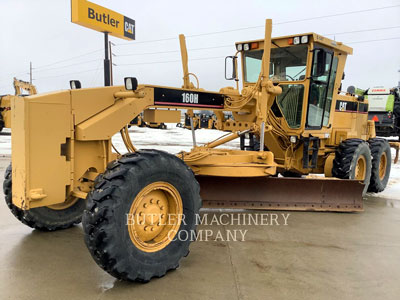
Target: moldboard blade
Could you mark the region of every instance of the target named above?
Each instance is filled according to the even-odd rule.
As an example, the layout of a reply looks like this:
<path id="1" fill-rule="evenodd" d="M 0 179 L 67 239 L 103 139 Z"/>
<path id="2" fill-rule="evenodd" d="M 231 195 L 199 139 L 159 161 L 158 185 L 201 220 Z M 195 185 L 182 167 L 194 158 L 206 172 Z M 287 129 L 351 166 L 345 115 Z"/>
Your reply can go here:
<path id="1" fill-rule="evenodd" d="M 358 181 L 353 180 L 294 178 L 258 177 L 228 177 L 196 176 L 201 188 L 200 194 L 203 201 L 203 207 L 212 208 L 232 208 L 249 209 L 282 210 L 321 211 L 348 212 L 363 211 L 362 193 L 364 185 Z"/>

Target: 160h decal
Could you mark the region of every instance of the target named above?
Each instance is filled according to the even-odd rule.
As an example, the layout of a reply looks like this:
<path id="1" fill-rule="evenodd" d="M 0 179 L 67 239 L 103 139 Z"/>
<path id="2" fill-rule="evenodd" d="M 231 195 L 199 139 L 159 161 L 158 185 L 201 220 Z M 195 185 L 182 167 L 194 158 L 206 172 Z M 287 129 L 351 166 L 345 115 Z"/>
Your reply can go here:
<path id="1" fill-rule="evenodd" d="M 198 92 L 194 92 L 174 89 L 164 88 L 154 88 L 154 101 L 156 105 L 179 106 L 185 106 L 203 108 L 223 108 L 224 104 L 224 96 L 220 94 L 214 93 Z"/>

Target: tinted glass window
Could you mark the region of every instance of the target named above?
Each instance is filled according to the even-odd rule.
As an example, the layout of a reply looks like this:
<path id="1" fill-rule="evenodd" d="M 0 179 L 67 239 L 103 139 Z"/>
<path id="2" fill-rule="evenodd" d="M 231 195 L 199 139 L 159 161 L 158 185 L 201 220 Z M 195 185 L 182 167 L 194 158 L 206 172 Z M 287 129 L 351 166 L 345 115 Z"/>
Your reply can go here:
<path id="1" fill-rule="evenodd" d="M 323 122 L 323 126 L 327 126 L 329 122 L 329 119 L 331 107 L 335 81 L 336 77 L 338 61 L 338 57 L 334 57 L 333 60 L 332 65 L 331 72 L 328 85 L 327 97 L 325 107 L 324 117 Z"/>
<path id="2" fill-rule="evenodd" d="M 306 68 L 308 49 L 307 45 L 298 45 L 298 46 L 275 48 L 271 48 L 270 67 L 270 77 L 279 81 L 290 81 L 303 80 L 306 72 Z M 250 82 L 257 82 L 261 68 L 263 50 L 256 50 L 254 51 L 248 51 L 244 53 L 245 57 L 245 81 Z"/>
<path id="3" fill-rule="evenodd" d="M 302 109 L 303 105 L 304 86 L 301 84 L 288 84 L 290 85 L 284 84 L 286 85 L 281 85 L 282 89 L 282 93 L 277 96 L 276 100 L 288 124 L 292 128 L 299 128 L 301 124 Z"/>
<path id="4" fill-rule="evenodd" d="M 308 110 L 307 119 L 307 127 L 321 127 L 325 109 L 326 105 L 327 91 L 328 87 L 328 83 L 332 60 L 333 56 L 332 53 L 325 53 L 327 54 L 325 67 L 325 71 L 321 76 L 312 78 L 310 85 L 309 98 Z M 317 65 L 317 54 L 319 50 L 315 50 L 314 53 L 313 69 L 315 69 Z"/>

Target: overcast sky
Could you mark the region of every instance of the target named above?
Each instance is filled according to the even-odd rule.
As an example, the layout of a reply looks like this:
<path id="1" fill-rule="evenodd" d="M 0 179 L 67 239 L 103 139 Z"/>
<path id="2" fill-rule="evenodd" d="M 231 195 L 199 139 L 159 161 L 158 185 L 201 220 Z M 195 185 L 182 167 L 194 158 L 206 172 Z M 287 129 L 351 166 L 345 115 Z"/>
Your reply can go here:
<path id="1" fill-rule="evenodd" d="M 136 41 L 127 41 L 112 37 L 110 39 L 114 44 L 114 84 L 122 84 L 124 76 L 134 76 L 141 83 L 176 86 L 182 86 L 182 69 L 180 63 L 175 61 L 180 60 L 178 34 L 183 33 L 187 36 L 187 45 L 189 52 L 189 71 L 198 75 L 201 87 L 210 90 L 218 90 L 233 83 L 224 79 L 224 56 L 235 54 L 234 42 L 263 38 L 265 18 L 273 18 L 273 36 L 313 32 L 333 38 L 354 48 L 354 55 L 347 57 L 345 86 L 354 85 L 363 89 L 374 85 L 395 86 L 399 80 L 400 58 L 400 7 L 303 21 L 278 25 L 276 23 L 396 5 L 400 5 L 400 0 L 362 1 L 347 0 L 329 1 L 294 0 L 276 1 L 248 0 L 244 1 L 232 0 L 228 1 L 208 0 L 197 1 L 159 0 L 148 1 L 120 0 L 92 0 L 98 4 L 107 7 L 136 20 Z M 40 92 L 50 91 L 68 88 L 70 79 L 79 79 L 84 87 L 103 86 L 103 34 L 72 23 L 70 19 L 70 0 L 0 0 L 1 43 L 0 48 L 0 94 L 13 93 L 12 76 L 29 81 L 29 62 L 32 61 L 34 83 Z M 260 27 L 223 33 L 195 36 L 199 34 L 229 30 L 254 26 Z M 206 50 L 189 50 L 205 47 L 219 47 Z M 166 41 L 150 42 L 147 41 L 172 38 Z M 384 41 L 364 42 L 377 39 L 389 39 Z M 155 54 L 144 54 L 151 52 L 168 52 Z M 356 33 L 347 33 L 351 31 L 363 31 Z"/>

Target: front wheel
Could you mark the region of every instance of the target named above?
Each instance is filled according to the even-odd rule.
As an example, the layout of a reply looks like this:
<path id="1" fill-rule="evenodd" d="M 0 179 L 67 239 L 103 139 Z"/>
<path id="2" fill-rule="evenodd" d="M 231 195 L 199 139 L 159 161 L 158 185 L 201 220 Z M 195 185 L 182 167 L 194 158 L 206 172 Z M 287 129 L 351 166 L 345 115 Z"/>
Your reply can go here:
<path id="1" fill-rule="evenodd" d="M 111 163 L 104 174 L 99 175 L 96 181 L 95 188 L 88 196 L 88 205 L 83 217 L 83 224 L 86 245 L 97 264 L 107 272 L 119 279 L 143 282 L 147 282 L 153 277 L 162 277 L 167 271 L 178 268 L 180 259 L 189 253 L 189 245 L 195 232 L 196 222 L 196 217 L 201 206 L 201 200 L 199 194 L 199 186 L 191 170 L 182 160 L 168 153 L 154 150 L 143 150 L 125 156 Z"/>
<path id="2" fill-rule="evenodd" d="M 332 173 L 334 177 L 345 179 L 353 179 L 358 180 L 365 185 L 363 192 L 363 197 L 366 193 L 370 182 L 371 174 L 371 153 L 368 145 L 365 141 L 358 139 L 348 139 L 341 143 L 336 151 L 335 156 L 333 163 Z"/>

